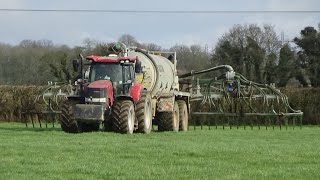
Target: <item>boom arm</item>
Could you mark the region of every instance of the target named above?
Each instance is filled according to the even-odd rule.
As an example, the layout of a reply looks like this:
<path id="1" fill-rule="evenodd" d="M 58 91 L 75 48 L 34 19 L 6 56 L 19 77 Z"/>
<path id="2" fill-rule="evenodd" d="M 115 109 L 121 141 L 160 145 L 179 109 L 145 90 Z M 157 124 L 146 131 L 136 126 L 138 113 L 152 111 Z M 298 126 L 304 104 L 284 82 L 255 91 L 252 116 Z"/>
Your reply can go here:
<path id="1" fill-rule="evenodd" d="M 219 66 L 213 67 L 211 68 L 198 71 L 191 70 L 193 71 L 190 72 L 185 74 L 179 75 L 177 76 L 180 78 L 184 78 L 195 75 L 200 74 L 201 74 L 217 70 L 222 69 L 227 69 L 228 71 L 226 75 L 227 77 L 227 79 L 233 79 L 235 74 L 234 70 L 233 69 L 230 65 L 221 65 Z"/>

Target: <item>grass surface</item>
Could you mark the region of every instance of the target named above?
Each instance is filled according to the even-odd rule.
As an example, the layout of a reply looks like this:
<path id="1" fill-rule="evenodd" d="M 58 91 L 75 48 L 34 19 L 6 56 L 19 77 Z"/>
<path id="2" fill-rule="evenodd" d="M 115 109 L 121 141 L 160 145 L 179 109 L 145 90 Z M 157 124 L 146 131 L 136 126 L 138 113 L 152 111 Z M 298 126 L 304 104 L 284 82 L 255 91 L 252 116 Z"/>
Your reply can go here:
<path id="1" fill-rule="evenodd" d="M 168 132 L 153 132 L 148 135 L 141 134 L 125 135 L 103 132 L 76 134 L 66 134 L 58 128 L 26 128 L 24 124 L 12 123 L 0 123 L 0 179 L 320 179 L 320 127 L 303 127 L 302 131 L 298 128 L 285 130 L 247 129 L 230 129 L 192 130 L 178 133 Z"/>

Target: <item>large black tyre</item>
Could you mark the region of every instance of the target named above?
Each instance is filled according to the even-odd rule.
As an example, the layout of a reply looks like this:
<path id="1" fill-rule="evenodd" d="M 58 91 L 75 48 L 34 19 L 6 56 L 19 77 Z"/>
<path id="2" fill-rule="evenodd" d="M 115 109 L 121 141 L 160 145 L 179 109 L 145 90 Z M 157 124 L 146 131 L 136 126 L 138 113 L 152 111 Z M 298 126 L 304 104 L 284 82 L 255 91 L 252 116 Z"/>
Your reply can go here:
<path id="1" fill-rule="evenodd" d="M 134 105 L 132 101 L 130 100 L 119 100 L 114 102 L 112 113 L 113 118 L 112 122 L 114 130 L 117 132 L 125 134 L 132 134 L 134 130 L 134 126 L 135 114 Z"/>
<path id="2" fill-rule="evenodd" d="M 152 112 L 151 97 L 150 93 L 146 92 L 143 92 L 139 100 L 136 104 L 135 112 L 136 114 L 136 118 L 138 123 L 138 127 L 137 131 L 143 133 L 147 134 L 151 132 L 152 126 Z"/>
<path id="3" fill-rule="evenodd" d="M 81 132 L 81 128 L 77 122 L 74 117 L 74 106 L 79 102 L 71 100 L 67 100 L 63 102 L 61 109 L 62 112 L 61 117 L 61 127 L 64 132 L 71 133 L 77 133 Z"/>
<path id="4" fill-rule="evenodd" d="M 173 112 L 162 112 L 157 114 L 158 124 L 158 130 L 161 131 L 173 131 L 178 132 L 179 130 L 179 109 L 178 104 L 176 101 L 174 104 Z"/>
<path id="5" fill-rule="evenodd" d="M 179 109 L 179 130 L 182 131 L 187 131 L 188 129 L 188 111 L 187 106 L 185 101 L 181 100 L 180 100 L 178 101 L 177 101 Z"/>

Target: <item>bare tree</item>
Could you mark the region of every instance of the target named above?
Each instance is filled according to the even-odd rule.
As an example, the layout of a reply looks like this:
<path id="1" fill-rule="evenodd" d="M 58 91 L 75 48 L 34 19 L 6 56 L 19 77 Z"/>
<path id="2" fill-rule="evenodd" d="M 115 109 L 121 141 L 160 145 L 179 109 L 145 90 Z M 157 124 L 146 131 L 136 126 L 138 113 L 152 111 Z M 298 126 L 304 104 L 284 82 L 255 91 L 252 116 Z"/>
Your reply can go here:
<path id="1" fill-rule="evenodd" d="M 125 34 L 121 36 L 120 36 L 118 40 L 118 41 L 123 43 L 127 45 L 128 46 L 140 46 L 140 44 L 136 39 L 135 37 L 129 34 Z"/>

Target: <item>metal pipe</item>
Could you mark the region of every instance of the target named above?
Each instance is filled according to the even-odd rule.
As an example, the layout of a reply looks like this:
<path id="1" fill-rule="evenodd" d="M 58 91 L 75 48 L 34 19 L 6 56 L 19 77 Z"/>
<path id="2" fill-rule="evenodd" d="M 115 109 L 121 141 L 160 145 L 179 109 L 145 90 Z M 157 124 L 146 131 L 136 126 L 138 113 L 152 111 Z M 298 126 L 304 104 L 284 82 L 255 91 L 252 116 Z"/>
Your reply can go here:
<path id="1" fill-rule="evenodd" d="M 126 66 L 122 65 L 122 89 L 123 87 L 122 91 L 124 95 L 125 94 L 128 92 L 125 91 L 126 83 L 125 75 L 126 77 L 125 72 L 125 67 Z"/>
<path id="2" fill-rule="evenodd" d="M 222 69 L 226 69 L 230 72 L 234 72 L 233 68 L 229 65 L 221 65 L 219 66 L 218 66 L 211 68 L 203 70 L 197 71 L 192 70 L 191 72 L 185 74 L 179 75 L 178 76 L 179 78 L 183 78 L 199 74 L 201 74 L 217 70 Z"/>
<path id="3" fill-rule="evenodd" d="M 83 64 L 84 58 L 82 54 L 79 54 L 80 60 L 80 67 L 81 71 L 80 69 L 81 76 L 80 91 L 80 95 L 83 97 L 84 96 L 83 91 L 84 75 Z"/>

